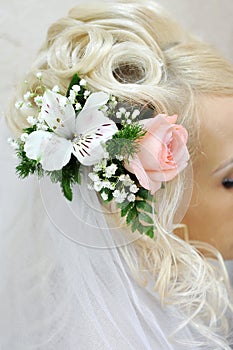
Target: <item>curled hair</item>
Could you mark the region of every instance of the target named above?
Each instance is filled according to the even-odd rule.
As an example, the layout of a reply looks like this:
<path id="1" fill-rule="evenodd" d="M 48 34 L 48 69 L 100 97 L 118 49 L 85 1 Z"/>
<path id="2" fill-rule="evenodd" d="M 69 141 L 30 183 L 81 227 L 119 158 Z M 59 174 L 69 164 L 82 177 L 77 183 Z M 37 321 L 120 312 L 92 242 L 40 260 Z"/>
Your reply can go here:
<path id="1" fill-rule="evenodd" d="M 26 77 L 28 85 L 20 84 L 15 100 L 21 99 L 29 87 L 33 89 L 37 83 L 36 72 L 43 71 L 43 82 L 50 88 L 58 84 L 64 94 L 74 73 L 78 72 L 81 77 L 85 78 L 93 91 L 101 90 L 114 95 L 127 101 L 150 105 L 158 113 L 179 114 L 179 124 L 184 125 L 189 132 L 188 146 L 193 163 L 199 146 L 199 106 L 202 97 L 207 95 L 226 96 L 233 96 L 233 67 L 213 48 L 205 44 L 185 31 L 152 0 L 121 0 L 117 2 L 102 2 L 97 4 L 78 6 L 72 9 L 66 17 L 61 19 L 50 27 L 46 40 L 31 70 Z M 163 303 L 175 304 L 184 317 L 185 321 L 180 328 L 187 324 L 194 329 L 204 349 L 230 349 L 228 312 L 232 310 L 228 280 L 221 255 L 212 247 L 204 243 L 181 240 L 174 232 L 176 226 L 174 218 L 184 196 L 184 183 L 190 175 L 190 169 L 184 171 L 180 176 L 167 184 L 165 189 L 156 193 L 157 203 L 156 214 L 154 218 L 157 229 L 155 240 L 135 235 L 134 246 L 121 248 L 123 255 L 136 278 L 141 285 L 146 285 L 147 281 L 146 272 L 152 273 L 154 280 L 154 289 Z M 16 132 L 26 125 L 26 118 L 33 111 L 21 109 L 17 112 L 12 107 L 8 114 L 8 123 Z M 211 263 L 210 257 L 217 259 L 215 264 Z"/>

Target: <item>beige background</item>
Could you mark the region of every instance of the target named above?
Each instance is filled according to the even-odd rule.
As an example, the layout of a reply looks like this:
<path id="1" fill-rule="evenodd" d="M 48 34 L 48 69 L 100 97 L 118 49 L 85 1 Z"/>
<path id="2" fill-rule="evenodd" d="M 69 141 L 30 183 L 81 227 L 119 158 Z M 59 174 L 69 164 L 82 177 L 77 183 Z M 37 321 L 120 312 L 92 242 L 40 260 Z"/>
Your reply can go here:
<path id="1" fill-rule="evenodd" d="M 67 13 L 68 9 L 76 5 L 80 0 L 0 0 L 0 106 L 4 109 L 11 94 L 14 85 L 24 72 L 29 67 L 35 56 L 37 50 L 45 37 L 47 26 L 58 18 L 63 16 Z M 223 53 L 226 56 L 233 61 L 233 0 L 158 0 L 157 2 L 167 8 L 187 29 L 191 29 L 194 33 L 218 47 Z"/>

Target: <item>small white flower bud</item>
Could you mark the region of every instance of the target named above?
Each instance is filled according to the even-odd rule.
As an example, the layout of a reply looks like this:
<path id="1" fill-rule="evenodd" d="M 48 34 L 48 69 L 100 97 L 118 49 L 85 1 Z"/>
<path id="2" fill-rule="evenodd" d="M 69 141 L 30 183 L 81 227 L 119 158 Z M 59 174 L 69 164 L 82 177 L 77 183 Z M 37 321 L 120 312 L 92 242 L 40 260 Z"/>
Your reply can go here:
<path id="1" fill-rule="evenodd" d="M 135 109 L 132 114 L 132 119 L 134 119 L 140 115 L 140 111 L 136 109 Z"/>
<path id="2" fill-rule="evenodd" d="M 24 94 L 24 100 L 27 101 L 31 98 L 33 97 L 33 93 L 32 93 L 29 91 L 28 90 L 26 94 Z"/>
<path id="3" fill-rule="evenodd" d="M 36 76 L 40 81 L 42 77 L 42 73 L 40 72 L 39 71 L 36 75 Z"/>
<path id="4" fill-rule="evenodd" d="M 57 85 L 55 85 L 52 89 L 53 92 L 58 93 L 60 92 L 60 87 Z"/>
<path id="5" fill-rule="evenodd" d="M 87 83 L 85 79 L 81 79 L 80 83 L 78 84 L 81 86 L 85 86 Z"/>
<path id="6" fill-rule="evenodd" d="M 75 108 L 77 111 L 81 109 L 82 107 L 80 103 L 76 103 L 75 106 Z"/>
<path id="7" fill-rule="evenodd" d="M 28 134 L 26 133 L 22 133 L 24 134 L 21 134 L 20 138 L 22 142 L 25 142 L 27 140 L 28 136 Z"/>
<path id="8" fill-rule="evenodd" d="M 139 189 L 135 184 L 134 184 L 130 186 L 130 192 L 135 193 L 137 193 Z"/>
<path id="9" fill-rule="evenodd" d="M 24 103 L 23 101 L 16 101 L 15 106 L 16 109 L 19 109 L 23 107 Z"/>
<path id="10" fill-rule="evenodd" d="M 37 122 L 36 118 L 33 116 L 29 116 L 27 117 L 27 121 L 31 126 L 32 124 L 32 126 L 36 124 Z"/>
<path id="11" fill-rule="evenodd" d="M 89 177 L 93 182 L 98 181 L 100 180 L 98 175 L 92 172 L 88 174 Z"/>
<path id="12" fill-rule="evenodd" d="M 130 194 L 130 196 L 129 194 L 127 198 L 129 202 L 134 202 L 136 198 L 134 194 Z"/>
<path id="13" fill-rule="evenodd" d="M 34 102 L 35 102 L 37 106 L 41 107 L 43 103 L 43 97 L 39 95 L 38 95 L 34 98 Z"/>
<path id="14" fill-rule="evenodd" d="M 107 193 L 103 192 L 102 191 L 101 196 L 103 199 L 104 200 L 108 200 L 108 196 Z"/>
<path id="15" fill-rule="evenodd" d="M 78 85 L 73 85 L 72 88 L 73 91 L 77 93 L 81 90 L 80 86 Z"/>

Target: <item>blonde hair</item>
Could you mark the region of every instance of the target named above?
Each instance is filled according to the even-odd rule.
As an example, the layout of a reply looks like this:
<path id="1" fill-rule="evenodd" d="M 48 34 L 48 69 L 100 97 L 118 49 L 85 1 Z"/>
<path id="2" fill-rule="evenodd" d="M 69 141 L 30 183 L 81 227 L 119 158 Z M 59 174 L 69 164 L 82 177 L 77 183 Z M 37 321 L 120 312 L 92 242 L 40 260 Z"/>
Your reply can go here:
<path id="1" fill-rule="evenodd" d="M 67 17 L 61 19 L 50 27 L 45 43 L 41 49 L 31 71 L 27 74 L 28 85 L 21 84 L 8 115 L 8 124 L 18 133 L 26 124 L 26 118 L 33 111 L 23 109 L 15 111 L 14 102 L 22 98 L 30 86 L 34 90 L 37 84 L 36 73 L 42 70 L 44 84 L 50 88 L 57 84 L 61 88 L 61 92 L 65 93 L 70 80 L 76 72 L 87 81 L 92 90 L 102 90 L 124 99 L 150 105 L 159 113 L 178 114 L 180 123 L 189 130 L 189 150 L 193 161 L 198 150 L 199 112 L 199 102 L 204 95 L 233 95 L 233 67 L 213 49 L 185 31 L 154 2 L 149 0 L 121 0 L 117 2 L 103 2 L 90 5 L 77 6 L 70 11 Z M 188 324 L 193 328 L 205 349 L 230 349 L 229 321 L 226 314 L 233 311 L 230 296 L 230 288 L 221 255 L 212 247 L 200 242 L 187 242 L 177 237 L 173 232 L 175 228 L 174 217 L 184 194 L 184 182 L 190 172 L 184 171 L 180 176 L 169 183 L 164 190 L 156 193 L 157 203 L 156 214 L 154 218 L 157 230 L 155 241 L 145 237 L 134 240 L 135 254 L 128 247 L 120 248 L 135 276 L 142 285 L 147 284 L 146 271 L 151 271 L 155 281 L 154 289 L 159 295 L 162 302 L 175 304 L 184 316 L 185 320 L 180 328 Z M 207 256 L 216 257 L 219 263 L 213 265 Z M 201 254 L 200 250 L 205 250 L 206 254 Z"/>

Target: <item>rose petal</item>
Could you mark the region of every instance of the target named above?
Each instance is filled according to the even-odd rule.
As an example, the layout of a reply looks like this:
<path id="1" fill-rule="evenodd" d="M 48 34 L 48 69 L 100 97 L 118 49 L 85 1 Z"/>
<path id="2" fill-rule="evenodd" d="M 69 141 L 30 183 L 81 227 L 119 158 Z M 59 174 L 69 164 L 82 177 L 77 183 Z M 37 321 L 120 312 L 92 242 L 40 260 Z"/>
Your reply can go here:
<path id="1" fill-rule="evenodd" d="M 125 163 L 124 166 L 127 170 L 133 173 L 137 178 L 141 186 L 148 190 L 150 190 L 150 192 L 152 195 L 158 190 L 161 188 L 161 182 L 159 181 L 152 181 L 145 170 L 144 169 L 142 164 L 138 156 L 136 155 L 132 160 L 131 158 L 129 163 Z"/>
<path id="2" fill-rule="evenodd" d="M 43 97 L 43 102 L 41 111 L 41 115 L 52 130 L 58 135 L 63 137 L 67 139 L 72 139 L 75 132 L 75 120 L 76 118 L 74 109 L 70 102 L 66 97 L 54 92 L 50 90 L 46 90 Z"/>

